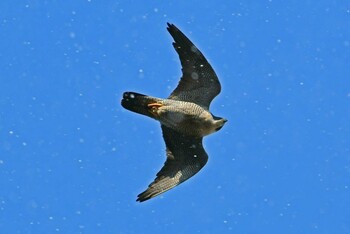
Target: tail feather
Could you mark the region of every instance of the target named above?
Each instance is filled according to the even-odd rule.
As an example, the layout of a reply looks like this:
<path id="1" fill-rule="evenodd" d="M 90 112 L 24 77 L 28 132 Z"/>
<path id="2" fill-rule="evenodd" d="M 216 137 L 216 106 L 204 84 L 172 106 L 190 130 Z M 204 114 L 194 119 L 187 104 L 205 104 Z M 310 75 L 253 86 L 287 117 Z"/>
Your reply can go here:
<path id="1" fill-rule="evenodd" d="M 149 109 L 148 104 L 156 102 L 160 100 L 160 99 L 152 97 L 137 93 L 133 92 L 125 92 L 123 95 L 123 100 L 122 98 L 121 104 L 125 109 L 153 118 L 155 117 L 150 113 Z"/>

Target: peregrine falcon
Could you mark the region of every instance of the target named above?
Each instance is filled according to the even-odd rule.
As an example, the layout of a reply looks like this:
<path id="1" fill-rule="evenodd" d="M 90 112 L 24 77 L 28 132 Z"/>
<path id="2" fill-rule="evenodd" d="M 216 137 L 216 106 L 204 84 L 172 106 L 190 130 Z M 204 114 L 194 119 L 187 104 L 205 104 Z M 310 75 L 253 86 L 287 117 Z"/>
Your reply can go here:
<path id="1" fill-rule="evenodd" d="M 160 122 L 164 140 L 166 145 L 166 161 L 164 165 L 156 175 L 155 179 L 148 187 L 145 191 L 138 195 L 137 201 L 142 202 L 152 198 L 173 188 L 196 174 L 207 162 L 208 156 L 202 145 L 202 138 L 221 129 L 227 120 L 223 118 L 215 116 L 209 112 L 209 108 L 211 101 L 221 92 L 221 86 L 217 76 L 213 69 L 204 56 L 194 44 L 173 24 L 168 24 L 167 29 L 175 41 L 173 45 L 180 58 L 182 69 L 182 76 L 178 85 L 168 98 L 164 99 L 145 95 L 133 92 L 125 92 L 120 105 L 129 110 L 152 118 Z"/>

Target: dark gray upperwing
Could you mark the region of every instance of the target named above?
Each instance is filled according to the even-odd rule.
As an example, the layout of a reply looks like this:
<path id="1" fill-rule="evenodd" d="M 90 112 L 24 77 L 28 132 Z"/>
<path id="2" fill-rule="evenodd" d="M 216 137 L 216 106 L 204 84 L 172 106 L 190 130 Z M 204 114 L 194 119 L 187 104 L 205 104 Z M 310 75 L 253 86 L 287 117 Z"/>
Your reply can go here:
<path id="1" fill-rule="evenodd" d="M 202 145 L 202 138 L 195 138 L 181 134 L 163 125 L 162 126 L 163 135 L 167 148 L 166 150 L 167 158 L 165 163 L 161 170 L 157 173 L 156 178 L 149 186 L 147 190 L 138 195 L 137 201 L 142 202 L 163 193 L 188 179 L 197 173 L 206 163 L 209 158 Z"/>
<path id="2" fill-rule="evenodd" d="M 167 29 L 175 41 L 173 45 L 179 56 L 181 62 L 183 75 L 178 85 L 168 98 L 171 99 L 192 102 L 197 104 L 209 110 L 210 102 L 221 92 L 221 85 L 215 72 L 204 56 L 196 46 L 174 25 L 168 23 L 168 27 Z"/>

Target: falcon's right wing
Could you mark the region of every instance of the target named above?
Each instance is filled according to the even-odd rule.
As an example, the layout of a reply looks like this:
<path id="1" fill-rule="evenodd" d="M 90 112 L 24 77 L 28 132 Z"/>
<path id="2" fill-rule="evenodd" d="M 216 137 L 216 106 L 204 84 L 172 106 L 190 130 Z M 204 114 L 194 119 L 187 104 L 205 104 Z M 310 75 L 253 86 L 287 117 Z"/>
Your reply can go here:
<path id="1" fill-rule="evenodd" d="M 215 72 L 202 53 L 175 25 L 168 23 L 168 30 L 174 40 L 173 46 L 178 54 L 182 65 L 182 77 L 178 85 L 168 98 L 171 99 L 195 103 L 209 110 L 210 102 L 221 92 L 221 85 Z"/>

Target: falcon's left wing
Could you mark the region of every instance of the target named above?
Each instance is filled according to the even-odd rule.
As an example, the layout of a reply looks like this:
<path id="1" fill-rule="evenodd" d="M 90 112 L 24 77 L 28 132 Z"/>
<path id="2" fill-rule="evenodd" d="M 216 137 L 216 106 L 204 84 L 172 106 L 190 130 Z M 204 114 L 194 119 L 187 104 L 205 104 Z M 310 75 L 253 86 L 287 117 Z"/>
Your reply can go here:
<path id="1" fill-rule="evenodd" d="M 209 158 L 202 145 L 202 138 L 195 138 L 181 134 L 163 125 L 162 126 L 163 136 L 166 144 L 167 150 L 166 148 L 167 159 L 161 170 L 157 173 L 156 178 L 149 186 L 147 190 L 138 195 L 137 201 L 143 202 L 144 201 L 154 197 L 174 187 L 188 179 L 197 173 L 206 163 Z"/>

